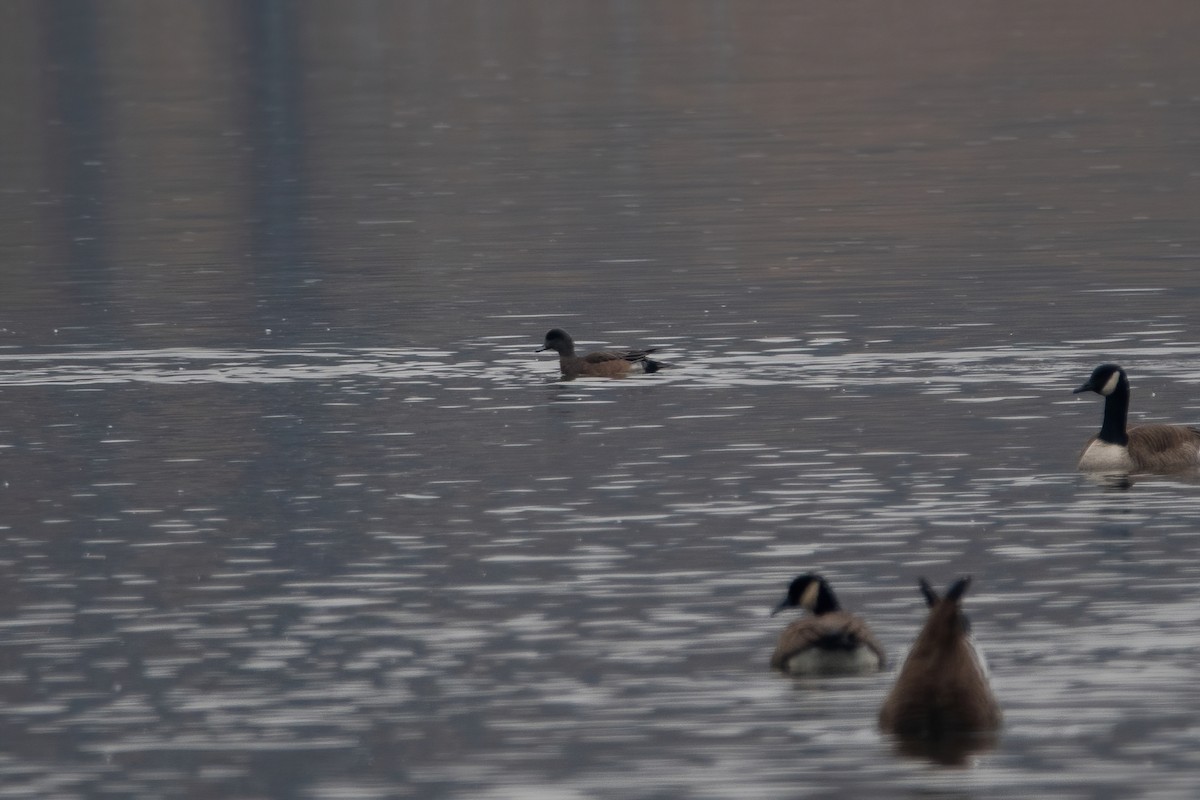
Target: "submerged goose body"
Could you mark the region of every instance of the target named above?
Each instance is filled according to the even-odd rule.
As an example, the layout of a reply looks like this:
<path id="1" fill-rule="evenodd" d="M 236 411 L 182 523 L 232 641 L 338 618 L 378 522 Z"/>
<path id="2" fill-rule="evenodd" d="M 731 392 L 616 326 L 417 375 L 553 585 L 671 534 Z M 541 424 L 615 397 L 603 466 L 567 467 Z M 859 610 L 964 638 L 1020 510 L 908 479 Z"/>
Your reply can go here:
<path id="1" fill-rule="evenodd" d="M 669 365 L 648 358 L 649 354 L 656 352 L 656 348 L 624 351 L 597 351 L 582 356 L 576 355 L 574 340 L 562 329 L 554 328 L 546 334 L 543 346 L 537 352 L 552 350 L 558 352 L 560 369 L 563 379 L 572 379 L 580 377 L 599 377 L 618 378 L 634 373 L 653 373 Z"/>
<path id="2" fill-rule="evenodd" d="M 952 584 L 943 597 L 939 597 L 923 577 L 919 585 L 929 607 L 929 615 L 901 669 L 894 686 L 884 702 L 879 718 L 880 728 L 903 738 L 938 741 L 967 734 L 989 732 L 999 727 L 1002 717 L 1000 708 L 990 687 L 986 663 L 969 634 L 969 623 L 961 607 L 961 601 L 970 583 L 970 577 L 964 577 Z"/>
<path id="3" fill-rule="evenodd" d="M 770 662 L 772 668 L 794 674 L 825 675 L 865 673 L 881 669 L 886 663 L 884 651 L 865 621 L 860 617 L 843 610 L 828 583 L 821 576 L 809 573 L 795 578 L 789 586 L 788 593 L 772 612 L 772 616 L 785 608 L 798 607 L 809 613 L 788 625 L 781 633 Z"/>
<path id="4" fill-rule="evenodd" d="M 1095 369 L 1087 381 L 1073 392 L 1078 393 L 1092 391 L 1106 398 L 1101 430 L 1087 442 L 1079 462 L 1079 469 L 1086 471 L 1119 472 L 1168 472 L 1200 467 L 1200 428 L 1182 425 L 1150 424 L 1127 427 L 1127 420 L 1131 394 L 1128 378 L 1124 370 L 1115 364 L 1102 364 Z"/>

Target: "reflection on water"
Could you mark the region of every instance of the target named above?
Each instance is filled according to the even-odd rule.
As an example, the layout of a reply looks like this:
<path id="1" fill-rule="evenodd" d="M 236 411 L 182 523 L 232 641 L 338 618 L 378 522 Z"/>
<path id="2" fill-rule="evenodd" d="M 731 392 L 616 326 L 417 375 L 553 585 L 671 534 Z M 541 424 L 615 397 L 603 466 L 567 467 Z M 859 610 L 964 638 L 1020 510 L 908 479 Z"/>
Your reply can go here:
<path id="1" fill-rule="evenodd" d="M 1074 472 L 1079 449 L 1100 424 L 1098 408 L 1071 395 L 1080 373 L 1107 359 L 1138 367 L 1137 419 L 1200 419 L 1196 208 L 1200 186 L 1185 168 L 1194 153 L 1195 4 L 934 5 L 897 12 L 888 4 L 452 3 L 316 7 L 45 3 L 11 6 L 4 13 L 0 171 L 0 737 L 0 787 L 11 796 L 304 797 L 938 795 L 989 797 L 1191 796 L 1200 765 L 1195 746 L 1200 514 L 1193 475 L 1135 479 L 1116 492 Z M 897 755 L 874 721 L 895 672 L 846 679 L 789 679 L 766 668 L 776 629 L 764 612 L 789 576 L 822 570 L 899 657 L 924 618 L 914 579 L 974 574 L 973 621 L 1007 719 L 994 747 L 953 770 Z M 556 325 L 598 337 L 582 346 L 658 345 L 677 369 L 622 381 L 558 381 L 557 366 L 532 352 Z"/>
<path id="2" fill-rule="evenodd" d="M 995 748 L 999 737 L 994 732 L 927 738 L 896 736 L 892 737 L 895 752 L 902 756 L 926 760 L 939 765 L 949 767 L 963 767 L 973 764 L 975 759 L 981 755 Z"/>

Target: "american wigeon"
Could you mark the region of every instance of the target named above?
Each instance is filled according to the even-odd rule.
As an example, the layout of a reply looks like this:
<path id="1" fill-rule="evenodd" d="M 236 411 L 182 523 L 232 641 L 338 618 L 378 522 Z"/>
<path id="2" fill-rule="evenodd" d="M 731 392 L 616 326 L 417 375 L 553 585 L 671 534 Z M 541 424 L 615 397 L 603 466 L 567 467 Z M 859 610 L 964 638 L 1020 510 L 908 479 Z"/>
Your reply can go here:
<path id="1" fill-rule="evenodd" d="M 559 365 L 564 380 L 580 377 L 602 377 L 617 378 L 639 372 L 653 373 L 669 365 L 647 358 L 650 353 L 656 352 L 657 348 L 621 352 L 599 351 L 580 356 L 575 354 L 575 346 L 571 336 L 561 329 L 555 328 L 546 333 L 544 345 L 536 351 L 555 350 L 559 355 Z"/>
<path id="2" fill-rule="evenodd" d="M 848 674 L 870 672 L 882 668 L 886 662 L 884 651 L 863 619 L 842 609 L 828 582 L 820 575 L 809 573 L 797 577 L 790 583 L 787 594 L 770 614 L 774 615 L 785 608 L 798 607 L 809 612 L 786 627 L 781 633 L 770 662 L 772 668 L 795 674 Z"/>
<path id="3" fill-rule="evenodd" d="M 1125 370 L 1114 364 L 1103 364 L 1095 368 L 1088 380 L 1073 393 L 1092 391 L 1106 398 L 1101 431 L 1087 441 L 1078 465 L 1080 470 L 1124 472 L 1170 472 L 1200 466 L 1200 428 L 1180 425 L 1148 424 L 1127 428 L 1127 419 L 1130 400 L 1130 386 Z"/>
<path id="4" fill-rule="evenodd" d="M 986 663 L 970 637 L 968 620 L 961 608 L 961 601 L 972 579 L 963 577 L 950 586 L 944 597 L 939 597 L 923 577 L 920 581 L 920 588 L 930 609 L 924 626 L 918 635 L 880 712 L 879 723 L 882 730 L 903 738 L 930 741 L 956 741 L 964 735 L 992 731 L 1000 725 L 1002 717 L 999 705 L 990 688 Z"/>

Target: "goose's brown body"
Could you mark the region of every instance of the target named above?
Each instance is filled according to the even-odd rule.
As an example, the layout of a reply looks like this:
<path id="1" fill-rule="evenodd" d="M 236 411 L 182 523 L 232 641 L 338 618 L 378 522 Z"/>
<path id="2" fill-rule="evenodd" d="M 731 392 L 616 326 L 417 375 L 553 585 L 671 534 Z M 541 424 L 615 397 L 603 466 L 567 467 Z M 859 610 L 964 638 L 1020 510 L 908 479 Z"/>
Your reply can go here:
<path id="1" fill-rule="evenodd" d="M 879 723 L 883 731 L 911 738 L 936 739 L 962 734 L 991 731 L 1001 725 L 1002 713 L 990 687 L 984 663 L 969 637 L 968 625 L 961 608 L 961 599 L 969 583 L 968 577 L 953 584 L 944 598 L 939 598 L 922 578 L 921 587 L 930 606 L 929 615 L 881 709 Z"/>
<path id="2" fill-rule="evenodd" d="M 1109 470 L 1131 472 L 1163 473 L 1200 466 L 1200 428 L 1160 424 L 1149 424 L 1127 428 L 1127 444 L 1121 445 L 1105 442 L 1097 435 L 1090 438 L 1086 444 L 1079 462 L 1079 468 L 1083 470 Z"/>
<path id="3" fill-rule="evenodd" d="M 781 632 L 770 662 L 772 668 L 795 673 L 841 673 L 875 671 L 885 664 L 884 650 L 864 620 L 847 612 L 839 611 L 819 615 L 806 616 L 792 622 Z"/>

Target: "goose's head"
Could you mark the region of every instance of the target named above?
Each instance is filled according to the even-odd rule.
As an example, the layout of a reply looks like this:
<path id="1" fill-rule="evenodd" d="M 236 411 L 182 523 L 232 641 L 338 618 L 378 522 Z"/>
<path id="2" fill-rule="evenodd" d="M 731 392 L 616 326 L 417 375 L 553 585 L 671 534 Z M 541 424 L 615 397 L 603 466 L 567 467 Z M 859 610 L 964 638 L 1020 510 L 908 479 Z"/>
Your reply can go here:
<path id="1" fill-rule="evenodd" d="M 1092 391 L 1106 397 L 1114 393 L 1123 382 L 1127 385 L 1127 378 L 1123 369 L 1116 364 L 1106 363 L 1096 367 L 1087 381 L 1072 393 L 1076 394 L 1088 391 Z"/>
<path id="2" fill-rule="evenodd" d="M 790 583 L 787 594 L 772 612 L 772 616 L 785 608 L 798 607 L 817 615 L 840 610 L 840 605 L 828 583 L 823 577 L 814 573 L 807 573 L 797 577 Z"/>

